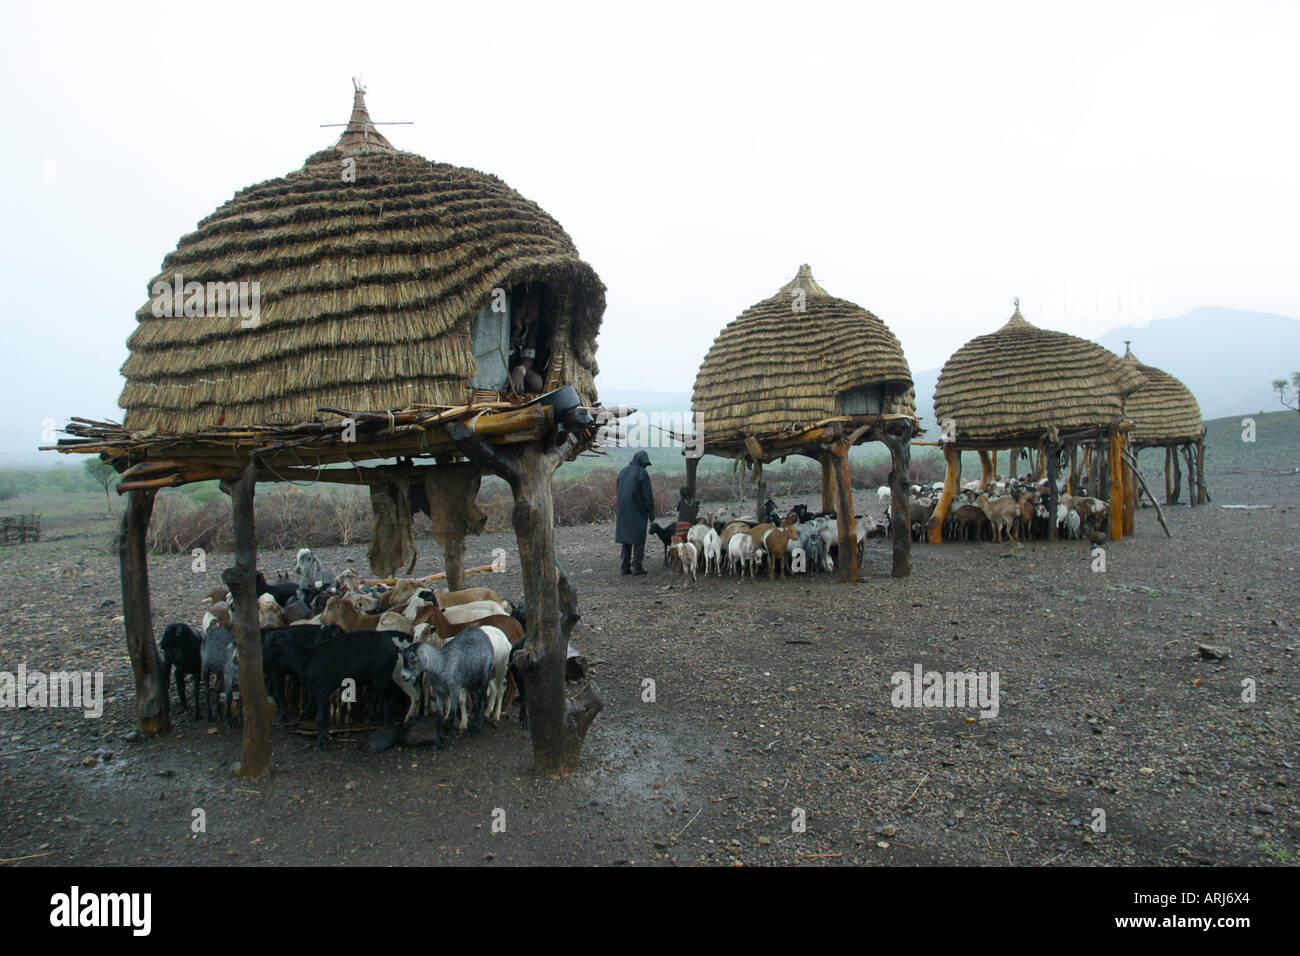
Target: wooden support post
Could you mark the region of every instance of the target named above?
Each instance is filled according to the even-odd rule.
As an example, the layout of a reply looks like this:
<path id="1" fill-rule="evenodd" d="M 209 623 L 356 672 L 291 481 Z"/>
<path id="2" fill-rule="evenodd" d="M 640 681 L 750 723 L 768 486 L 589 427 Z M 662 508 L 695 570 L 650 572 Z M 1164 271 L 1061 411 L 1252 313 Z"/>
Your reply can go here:
<path id="1" fill-rule="evenodd" d="M 1174 471 L 1170 464 L 1169 445 L 1165 445 L 1165 501 L 1166 505 L 1173 505 L 1174 487 Z"/>
<path id="2" fill-rule="evenodd" d="M 1069 443 L 1070 466 L 1067 481 L 1066 490 L 1068 494 L 1072 495 L 1076 494 L 1078 449 L 1076 444 Z"/>
<path id="3" fill-rule="evenodd" d="M 961 467 L 959 450 L 951 445 L 943 448 L 946 467 L 944 486 L 939 500 L 928 524 L 928 535 L 930 543 L 942 543 L 943 527 L 959 484 Z"/>
<path id="4" fill-rule="evenodd" d="M 822 493 L 822 499 L 821 510 L 827 511 L 835 509 L 835 489 L 836 479 L 831 454 L 827 451 L 823 451 L 819 459 L 821 467 Z"/>
<path id="5" fill-rule="evenodd" d="M 911 538 L 909 488 L 907 476 L 910 465 L 910 431 L 902 435 L 885 432 L 882 439 L 890 450 L 892 466 L 889 478 L 891 493 L 891 518 L 893 562 L 891 573 L 893 577 L 904 577 L 909 575 L 911 570 L 910 550 Z"/>
<path id="6" fill-rule="evenodd" d="M 465 570 L 465 544 L 463 536 L 449 539 L 443 550 L 444 563 L 448 588 L 451 592 L 461 590 L 466 587 Z"/>
<path id="7" fill-rule="evenodd" d="M 1121 541 L 1124 536 L 1124 485 L 1122 469 L 1122 445 L 1123 437 L 1119 429 L 1113 428 L 1110 433 L 1108 454 L 1109 466 L 1109 504 L 1110 536 L 1113 541 Z"/>
<path id="8" fill-rule="evenodd" d="M 686 470 L 686 481 L 689 491 L 689 495 L 692 499 L 696 498 L 697 473 L 700 456 L 697 455 L 693 456 L 688 453 L 685 458 Z"/>
<path id="9" fill-rule="evenodd" d="M 839 566 L 840 581 L 855 582 L 858 577 L 858 571 L 851 477 L 848 455 L 850 446 L 845 440 L 835 442 L 832 453 L 834 460 L 838 500 L 837 519 Z"/>
<path id="10" fill-rule="evenodd" d="M 766 498 L 766 487 L 763 475 L 763 464 L 761 460 L 757 460 L 755 464 L 756 513 L 755 514 L 759 523 L 765 522 L 763 505 Z"/>
<path id="11" fill-rule="evenodd" d="M 1197 504 L 1210 503 L 1210 497 L 1204 475 L 1204 463 L 1205 443 L 1203 437 L 1195 442 L 1196 451 L 1195 455 L 1197 475 Z"/>
<path id="12" fill-rule="evenodd" d="M 1181 446 L 1187 468 L 1188 492 L 1188 501 L 1189 507 L 1195 506 L 1197 493 L 1196 488 L 1192 454 L 1190 443 L 1186 443 Z"/>
<path id="13" fill-rule="evenodd" d="M 233 600 L 233 630 L 239 659 L 239 677 L 243 731 L 243 756 L 235 771 L 236 776 L 259 776 L 270 772 L 270 733 L 274 709 L 264 684 L 260 619 L 258 605 L 254 505 L 257 465 L 251 461 L 237 481 L 221 481 L 219 487 L 231 497 L 235 548 L 235 565 L 222 571 L 222 580 L 231 592 Z"/>
<path id="14" fill-rule="evenodd" d="M 1059 496 L 1057 484 L 1061 446 L 1054 443 L 1049 443 L 1043 446 L 1046 475 L 1048 482 L 1048 540 L 1054 542 L 1058 540 L 1058 532 L 1057 515 Z"/>
<path id="15" fill-rule="evenodd" d="M 510 485 L 515 501 L 511 520 L 518 541 L 528 621 L 526 646 L 513 657 L 526 685 L 535 771 L 543 776 L 558 776 L 577 770 L 586 731 L 605 703 L 596 684 L 592 681 L 572 699 L 567 698 L 565 675 L 570 630 L 579 618 L 576 595 L 565 574 L 556 566 L 552 480 L 554 471 L 567 459 L 578 439 L 573 432 L 545 449 L 542 442 L 529 442 L 510 449 L 490 446 L 468 426 L 458 423 L 447 427 L 448 436 L 467 458 L 503 477 Z"/>
<path id="16" fill-rule="evenodd" d="M 1170 505 L 1179 503 L 1181 496 L 1182 472 L 1179 457 L 1179 451 L 1177 446 L 1170 447 L 1170 458 L 1172 462 L 1173 470 L 1173 482 L 1172 495 L 1167 501 Z"/>
<path id="17" fill-rule="evenodd" d="M 129 491 L 121 520 L 118 544 L 126 641 L 135 681 L 138 729 L 142 734 L 151 735 L 165 733 L 170 729 L 169 690 L 165 683 L 161 660 L 153 635 L 148 571 L 147 532 L 156 490 Z"/>
<path id="18" fill-rule="evenodd" d="M 1121 469 L 1124 480 L 1124 532 L 1126 536 L 1132 536 L 1135 532 L 1135 518 L 1137 506 L 1138 490 L 1136 478 L 1131 468 L 1126 466 Z M 1126 458 L 1129 454 L 1129 440 L 1126 434 L 1122 442 L 1122 453 Z"/>
<path id="19" fill-rule="evenodd" d="M 996 451 L 990 452 L 981 449 L 978 453 L 981 466 L 981 473 L 979 481 L 978 490 L 983 493 L 995 479 L 996 473 Z"/>

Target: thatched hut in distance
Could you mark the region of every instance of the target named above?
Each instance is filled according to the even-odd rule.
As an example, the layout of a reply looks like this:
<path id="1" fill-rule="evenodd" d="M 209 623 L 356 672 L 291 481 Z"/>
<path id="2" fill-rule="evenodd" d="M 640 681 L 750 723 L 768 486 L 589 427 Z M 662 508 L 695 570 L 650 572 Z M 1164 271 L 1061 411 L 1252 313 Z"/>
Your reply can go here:
<path id="1" fill-rule="evenodd" d="M 445 552 L 449 586 L 464 586 L 463 537 L 483 527 L 474 500 L 483 471 L 497 472 L 512 484 L 529 621 L 529 705 L 536 765 L 543 773 L 571 769 L 593 710 L 565 716 L 564 669 L 572 590 L 555 569 L 550 481 L 555 468 L 595 442 L 595 341 L 605 306 L 603 285 L 556 220 L 495 177 L 398 150 L 373 125 L 357 87 L 350 120 L 336 144 L 309 157 L 301 169 L 242 190 L 182 238 L 150 285 L 151 301 L 139 310 L 124 373 L 124 423 L 73 421 L 57 450 L 100 453 L 123 473 L 118 490 L 131 496 L 123 519 L 121 560 L 128 645 L 135 668 L 142 731 L 168 729 L 168 702 L 151 625 L 144 538 L 156 489 L 216 478 L 233 501 L 237 564 L 222 575 L 235 595 L 241 683 L 247 703 L 244 773 L 259 773 L 269 766 L 269 708 L 261 678 L 252 509 L 255 482 L 303 479 L 370 485 L 376 525 L 371 569 L 385 578 L 413 559 L 412 509 L 428 511 Z M 366 460 L 396 461 L 380 467 L 358 467 Z M 354 467 L 320 470 L 337 462 Z"/>
<path id="2" fill-rule="evenodd" d="M 744 460 L 756 469 L 759 509 L 765 497 L 762 464 L 793 455 L 806 455 L 822 464 L 822 509 L 835 508 L 838 487 L 840 541 L 854 541 L 854 518 L 847 452 L 855 443 L 883 440 L 893 455 L 895 527 L 908 527 L 907 476 L 911 438 L 916 434 L 915 397 L 910 370 L 896 337 L 879 318 L 856 304 L 830 295 L 815 281 L 807 264 L 774 295 L 747 309 L 719 333 L 699 369 L 692 398 L 697 427 L 703 434 L 702 453 Z M 894 536 L 894 575 L 901 576 L 910 572 L 909 535 Z M 841 548 L 840 571 L 844 580 L 857 580 L 855 549 Z M 687 458 L 688 483 L 693 489 L 698 458 Z"/>
<path id="3" fill-rule="evenodd" d="M 1165 453 L 1166 504 L 1177 503 L 1181 496 L 1181 470 L 1178 457 L 1181 450 L 1187 465 L 1189 494 L 1189 505 L 1204 504 L 1210 500 L 1203 473 L 1205 431 L 1198 403 L 1188 388 L 1172 374 L 1140 362 L 1126 343 L 1126 350 L 1123 360 L 1138 370 L 1146 380 L 1146 386 L 1131 397 L 1125 407 L 1127 417 L 1133 422 L 1134 428 L 1129 437 L 1136 456 L 1143 448 L 1160 447 Z"/>
<path id="4" fill-rule="evenodd" d="M 1123 408 L 1126 397 L 1146 384 L 1140 372 L 1104 348 L 1078 337 L 1033 326 L 1021 315 L 1017 299 L 1014 315 L 998 331 L 971 339 L 947 360 L 937 381 L 934 399 L 935 415 L 941 429 L 940 440 L 948 466 L 944 489 L 930 523 L 930 540 L 937 542 L 960 477 L 960 451 L 978 450 L 982 465 L 980 490 L 995 478 L 997 451 L 1008 448 L 1012 474 L 1021 448 L 1038 449 L 1050 483 L 1050 514 L 1056 514 L 1056 478 L 1060 451 L 1069 451 L 1071 484 L 1076 478 L 1075 448 L 1107 442 L 1111 455 L 1111 534 L 1116 540 L 1132 529 L 1122 525 L 1124 483 L 1119 473 L 1123 436 L 1128 429 Z M 1101 470 L 1095 459 L 1087 472 L 1091 479 Z M 1047 522 L 1055 538 L 1055 521 Z M 1097 494 L 1096 481 L 1089 490 Z"/>

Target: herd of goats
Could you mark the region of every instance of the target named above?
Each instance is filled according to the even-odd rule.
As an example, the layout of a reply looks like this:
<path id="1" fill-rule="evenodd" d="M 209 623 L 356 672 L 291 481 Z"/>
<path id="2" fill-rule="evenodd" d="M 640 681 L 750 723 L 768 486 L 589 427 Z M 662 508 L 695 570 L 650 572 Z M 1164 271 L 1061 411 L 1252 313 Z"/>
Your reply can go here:
<path id="1" fill-rule="evenodd" d="M 298 552 L 295 581 L 285 571 L 274 584 L 257 573 L 257 602 L 262 640 L 263 677 L 281 721 L 287 720 L 290 704 L 298 705 L 300 718 L 315 717 L 317 749 L 327 742 L 331 717 L 340 722 L 379 718 L 391 730 L 394 707 L 405 705 L 405 721 L 426 714 L 436 721 L 435 747 L 454 747 L 457 729 L 480 734 L 488 717 L 496 723 L 518 697 L 521 725 L 528 727 L 525 687 L 511 658 L 524 647 L 525 611 L 487 587 L 434 591 L 428 579 L 398 579 L 393 585 L 363 581 L 351 568 L 335 577 L 308 548 Z M 164 685 L 169 686 L 173 675 L 182 708 L 188 709 L 186 681 L 195 678 L 194 715 L 200 719 L 200 692 L 206 688 L 208 720 L 213 720 L 213 693 L 224 693 L 226 726 L 232 726 L 232 700 L 239 683 L 239 654 L 233 630 L 233 598 L 223 587 L 209 593 L 200 628 L 179 622 L 168 625 L 160 642 Z M 581 676 L 587 663 L 571 649 L 566 673 Z M 371 739 L 371 750 L 384 749 L 394 741 L 392 734 Z"/>
<path id="2" fill-rule="evenodd" d="M 702 517 L 682 536 L 672 528 L 652 523 L 649 530 L 664 543 L 664 566 L 678 568 L 688 582 L 695 582 L 699 572 L 753 577 L 765 563 L 770 580 L 776 575 L 833 571 L 839 555 L 838 525 L 836 511 L 810 512 L 806 505 L 796 505 L 782 517 L 769 497 L 760 518 L 738 516 L 726 508 Z M 942 526 L 943 540 L 1002 542 L 1049 536 L 1049 490 L 1046 479 L 1027 478 L 992 481 L 988 490 L 981 490 L 978 481 L 967 482 L 953 500 Z M 1060 536 L 1067 538 L 1087 537 L 1094 545 L 1105 539 L 1108 503 L 1091 496 L 1066 494 L 1064 477 L 1058 481 L 1057 525 Z M 928 489 L 911 485 L 910 532 L 913 541 L 926 540 L 943 482 L 937 482 Z M 860 565 L 868 537 L 893 535 L 889 508 L 878 518 L 855 515 L 855 545 Z M 890 488 L 882 486 L 876 491 L 879 498 L 888 501 Z"/>
<path id="3" fill-rule="evenodd" d="M 263 678 L 282 722 L 294 703 L 301 718 L 315 717 L 317 748 L 327 743 L 330 721 L 381 719 L 388 735 L 371 738 L 372 751 L 391 746 L 394 708 L 404 705 L 406 722 L 425 714 L 436 723 L 435 747 L 454 747 L 457 729 L 480 734 L 487 719 L 498 722 L 518 697 L 521 725 L 528 727 L 525 688 L 513 658 L 524 647 L 526 612 L 487 587 L 434 591 L 430 579 L 397 579 L 393 584 L 361 580 L 352 568 L 335 577 L 308 548 L 299 551 L 294 576 L 284 571 L 273 585 L 257 573 L 257 603 L 262 639 Z M 834 511 L 815 513 L 798 504 L 782 517 L 768 498 L 761 520 L 737 516 L 725 508 L 703 518 L 683 536 L 652 522 L 651 531 L 663 541 L 665 567 L 673 561 L 689 582 L 700 572 L 754 577 L 765 563 L 769 576 L 834 570 L 839 554 L 838 525 Z M 195 678 L 194 718 L 201 718 L 200 694 L 206 687 L 208 720 L 213 720 L 213 694 L 224 695 L 226 726 L 232 726 L 232 700 L 239 683 L 239 656 L 233 629 L 233 598 L 224 587 L 209 592 L 200 628 L 179 622 L 168 625 L 160 643 L 165 687 L 174 680 L 182 708 L 188 709 L 186 681 Z M 1002 541 L 1047 536 L 1049 514 L 1046 480 L 995 481 L 987 491 L 969 482 L 954 500 L 942 529 L 944 539 Z M 1062 536 L 1103 541 L 1108 504 L 1100 499 L 1061 493 L 1055 519 Z M 912 485 L 910 533 L 916 541 L 926 537 L 942 484 L 926 489 Z M 878 519 L 857 516 L 854 525 L 859 563 L 868 537 L 893 534 L 888 512 Z M 587 662 L 570 647 L 566 674 L 573 680 L 584 675 Z M 877 496 L 887 500 L 890 491 L 882 486 Z"/>

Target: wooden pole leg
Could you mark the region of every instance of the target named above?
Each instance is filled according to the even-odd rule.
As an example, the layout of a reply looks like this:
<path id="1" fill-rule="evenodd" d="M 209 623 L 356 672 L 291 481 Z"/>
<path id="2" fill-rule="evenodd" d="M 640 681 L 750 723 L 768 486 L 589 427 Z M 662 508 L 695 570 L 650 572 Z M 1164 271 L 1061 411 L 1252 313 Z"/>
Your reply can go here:
<path id="1" fill-rule="evenodd" d="M 823 451 L 819 459 L 821 468 L 822 490 L 822 499 L 821 510 L 828 511 L 835 509 L 835 488 L 837 480 L 835 475 L 833 461 L 831 453 Z"/>
<path id="2" fill-rule="evenodd" d="M 979 492 L 986 491 L 991 484 L 996 480 L 996 452 L 991 453 L 981 449 L 978 453 L 981 465 L 981 474 L 978 487 Z"/>
<path id="3" fill-rule="evenodd" d="M 169 690 L 165 683 L 161 660 L 153 634 L 148 574 L 147 531 L 152 511 L 156 489 L 129 491 L 120 526 L 119 549 L 125 633 L 136 686 L 138 730 L 144 735 L 164 734 L 170 729 Z"/>
<path id="4" fill-rule="evenodd" d="M 1123 435 L 1117 429 L 1113 429 L 1110 434 L 1109 449 L 1109 508 L 1110 536 L 1113 541 L 1121 541 L 1124 536 L 1124 513 L 1125 501 L 1122 454 Z"/>
<path id="5" fill-rule="evenodd" d="M 463 537 L 449 539 L 444 548 L 444 562 L 448 588 L 452 591 L 458 591 L 466 588 L 465 563 L 465 543 Z"/>
<path id="6" fill-rule="evenodd" d="M 239 678 L 243 724 L 243 756 L 235 771 L 235 775 L 248 777 L 264 775 L 270 771 L 270 735 L 274 706 L 266 691 L 263 673 L 261 627 L 257 602 L 256 563 L 257 552 L 254 515 L 254 500 L 258 467 L 250 462 L 238 481 L 222 481 L 219 488 L 231 497 L 235 541 L 235 565 L 222 571 L 222 580 L 231 591 L 234 603 L 233 630 L 239 658 Z"/>
<path id="7" fill-rule="evenodd" d="M 890 451 L 892 464 L 889 480 L 891 492 L 891 517 L 893 562 L 891 573 L 893 577 L 907 577 L 911 570 L 910 550 L 911 540 L 910 511 L 910 490 L 907 478 L 910 465 L 910 443 L 911 431 L 902 436 L 886 432 L 883 439 Z"/>
<path id="8" fill-rule="evenodd" d="M 832 453 L 834 460 L 838 503 L 837 523 L 840 581 L 855 582 L 858 577 L 858 568 L 850 468 L 848 456 L 849 446 L 844 440 L 835 443 Z"/>
<path id="9" fill-rule="evenodd" d="M 943 528 L 959 483 L 961 467 L 960 462 L 960 450 L 948 445 L 943 450 L 946 463 L 946 469 L 944 485 L 940 499 L 928 524 L 928 538 L 931 543 L 943 543 Z"/>

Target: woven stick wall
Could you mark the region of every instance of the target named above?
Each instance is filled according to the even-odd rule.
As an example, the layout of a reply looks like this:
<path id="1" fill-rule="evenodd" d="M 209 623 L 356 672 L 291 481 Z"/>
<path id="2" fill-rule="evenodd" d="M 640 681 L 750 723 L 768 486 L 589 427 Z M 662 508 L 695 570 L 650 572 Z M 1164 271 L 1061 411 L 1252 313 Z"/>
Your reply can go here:
<path id="1" fill-rule="evenodd" d="M 1122 418 L 1124 397 L 1143 387 L 1145 381 L 1139 371 L 1099 345 L 1068 334 L 1037 328 L 1023 319 L 1018 304 L 1012 318 L 996 332 L 973 339 L 948 358 L 937 381 L 934 402 L 936 420 L 953 419 L 959 439 L 984 440 L 1018 436 L 1056 426 L 1062 428 L 1101 426 Z"/>
<path id="2" fill-rule="evenodd" d="M 747 309 L 719 333 L 700 367 L 694 387 L 693 408 L 702 417 L 706 438 L 799 429 L 841 414 L 839 398 L 844 391 L 861 387 L 884 386 L 883 412 L 915 415 L 915 398 L 910 371 L 898 340 L 879 318 L 852 302 L 832 297 L 814 280 L 808 264 L 800 267 L 798 275 L 773 296 Z"/>
<path id="3" fill-rule="evenodd" d="M 1163 444 L 1199 440 L 1202 435 L 1202 419 L 1198 404 L 1192 393 L 1179 379 L 1164 371 L 1141 363 L 1127 346 L 1123 361 L 1138 370 L 1146 380 L 1146 386 L 1132 395 L 1125 404 L 1126 416 L 1136 425 L 1130 437 L 1137 443 Z"/>
<path id="4" fill-rule="evenodd" d="M 595 403 L 595 342 L 604 309 L 604 286 L 556 221 L 494 176 L 441 163 L 395 149 L 371 124 L 360 90 L 356 91 L 351 121 L 335 146 L 312 155 L 299 171 L 243 189 L 183 238 L 150 285 L 151 301 L 140 309 L 123 373 L 127 380 L 121 398 L 127 429 L 189 433 L 212 424 L 261 423 L 271 416 L 313 421 L 318 404 L 364 409 L 393 408 L 412 403 L 455 404 L 469 400 L 468 380 L 478 372 L 468 333 L 469 321 L 491 301 L 493 290 L 533 281 L 549 283 L 562 306 L 552 356 L 587 403 Z M 154 281 L 171 284 L 178 272 L 186 282 L 258 282 L 260 309 L 257 326 L 244 329 L 240 316 L 155 317 Z"/>

